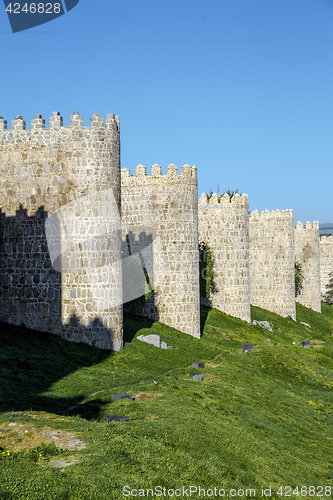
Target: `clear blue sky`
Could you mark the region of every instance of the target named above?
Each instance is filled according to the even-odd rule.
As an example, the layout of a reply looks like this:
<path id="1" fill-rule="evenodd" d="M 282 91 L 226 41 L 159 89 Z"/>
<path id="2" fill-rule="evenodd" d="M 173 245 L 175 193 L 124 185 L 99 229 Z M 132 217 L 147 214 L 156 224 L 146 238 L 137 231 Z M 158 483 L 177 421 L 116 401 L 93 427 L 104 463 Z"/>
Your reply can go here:
<path id="1" fill-rule="evenodd" d="M 120 114 L 123 165 L 132 171 L 139 162 L 149 168 L 154 163 L 160 164 L 164 173 L 168 163 L 197 165 L 200 194 L 211 190 L 238 189 L 249 194 L 250 210 L 294 208 L 295 220 L 333 222 L 332 194 L 333 187 L 333 0 L 80 0 L 79 4 L 69 13 L 45 25 L 12 35 L 3 2 L 0 6 L 1 82 L 0 114 L 10 122 L 17 113 L 23 115 L 29 127 L 34 114 L 38 113 L 48 120 L 54 110 L 60 111 L 67 126 L 72 110 L 79 110 L 86 126 L 94 112 Z"/>

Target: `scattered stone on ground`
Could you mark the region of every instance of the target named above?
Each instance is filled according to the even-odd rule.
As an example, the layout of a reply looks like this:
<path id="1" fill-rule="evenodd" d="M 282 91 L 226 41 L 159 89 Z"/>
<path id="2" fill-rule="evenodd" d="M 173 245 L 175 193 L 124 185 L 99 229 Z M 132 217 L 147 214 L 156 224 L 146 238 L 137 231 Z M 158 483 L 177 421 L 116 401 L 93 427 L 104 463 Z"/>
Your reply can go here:
<path id="1" fill-rule="evenodd" d="M 245 343 L 242 348 L 242 352 L 246 353 L 248 352 L 252 352 L 253 344 L 254 343 Z"/>
<path id="2" fill-rule="evenodd" d="M 112 416 L 107 416 L 105 417 L 105 421 L 106 423 L 119 422 L 125 422 L 130 421 L 130 418 L 128 417 L 116 415 L 110 415 Z"/>
<path id="3" fill-rule="evenodd" d="M 283 347 L 284 348 L 288 348 L 288 347 L 280 343 L 279 342 L 279 346 Z"/>
<path id="4" fill-rule="evenodd" d="M 203 362 L 193 362 L 192 365 L 193 368 L 204 368 L 204 366 L 205 366 Z"/>
<path id="5" fill-rule="evenodd" d="M 312 327 L 308 324 L 304 322 L 300 322 L 300 324 L 302 324 L 308 327 L 309 328 L 310 328 Z"/>
<path id="6" fill-rule="evenodd" d="M 310 341 L 302 341 L 302 346 L 305 348 L 310 348 Z"/>
<path id="7" fill-rule="evenodd" d="M 189 373 L 189 377 L 195 380 L 202 381 L 202 375 L 198 373 Z"/>
<path id="8" fill-rule="evenodd" d="M 136 338 L 139 340 L 152 345 L 159 348 L 166 349 L 172 348 L 172 346 L 167 346 L 167 343 L 161 340 L 160 336 L 155 334 L 152 334 L 148 335 L 140 335 Z"/>
<path id="9" fill-rule="evenodd" d="M 271 342 L 271 340 L 270 339 L 266 339 L 267 342 Z"/>
<path id="10" fill-rule="evenodd" d="M 112 394 L 111 397 L 111 401 L 116 401 L 120 400 L 125 399 L 133 400 L 134 399 L 132 393 L 127 393 L 123 392 L 123 393 Z"/>
<path id="11" fill-rule="evenodd" d="M 254 325 L 258 325 L 265 329 L 266 330 L 273 332 L 273 331 L 269 322 L 267 321 L 259 321 L 255 320 L 251 323 Z"/>

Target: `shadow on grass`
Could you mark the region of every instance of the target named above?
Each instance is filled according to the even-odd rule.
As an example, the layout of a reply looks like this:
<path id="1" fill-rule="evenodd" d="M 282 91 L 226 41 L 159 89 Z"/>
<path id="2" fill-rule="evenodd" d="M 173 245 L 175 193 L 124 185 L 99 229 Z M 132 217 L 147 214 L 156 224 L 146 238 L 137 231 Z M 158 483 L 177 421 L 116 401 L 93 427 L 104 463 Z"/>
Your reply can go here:
<path id="1" fill-rule="evenodd" d="M 211 311 L 211 308 L 201 305 L 200 308 L 200 334 L 202 337 L 206 321 L 210 311 Z"/>
<path id="2" fill-rule="evenodd" d="M 143 328 L 150 329 L 154 323 L 154 321 L 148 318 L 140 317 L 133 314 L 124 314 L 123 321 L 123 340 L 124 344 L 132 342 L 133 339 L 139 330 Z"/>
<path id="3" fill-rule="evenodd" d="M 103 350 L 81 343 L 75 343 L 67 341 L 55 335 L 34 331 L 21 327 L 0 323 L 0 413 L 7 413 L 29 411 L 43 411 L 53 413 L 73 415 L 78 414 L 87 419 L 96 419 L 104 402 L 97 400 L 80 405 L 83 398 L 79 397 L 60 398 L 44 395 L 55 382 L 84 367 L 88 367 L 113 355 L 111 351 Z M 78 406 L 77 408 L 69 409 Z"/>

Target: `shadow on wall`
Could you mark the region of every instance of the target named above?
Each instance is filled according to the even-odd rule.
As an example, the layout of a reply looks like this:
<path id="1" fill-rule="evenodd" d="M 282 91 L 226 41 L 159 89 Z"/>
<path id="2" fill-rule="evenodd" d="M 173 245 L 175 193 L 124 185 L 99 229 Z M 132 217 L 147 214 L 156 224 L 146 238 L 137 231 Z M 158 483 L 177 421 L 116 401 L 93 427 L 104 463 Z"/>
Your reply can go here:
<path id="1" fill-rule="evenodd" d="M 61 316 L 61 273 L 53 268 L 49 253 L 45 231 L 45 222 L 48 215 L 44 208 L 40 207 L 34 216 L 29 216 L 21 206 L 14 216 L 7 216 L 0 210 L 0 321 L 14 325 L 23 325 L 34 330 L 54 333 L 65 339 L 86 343 L 107 349 L 112 346 L 112 330 L 103 326 L 99 318 L 95 318 L 88 327 L 81 325 L 75 314 L 71 317 L 68 324 L 63 326 Z"/>
<path id="2" fill-rule="evenodd" d="M 157 260 L 154 254 L 158 251 L 154 244 L 153 234 L 142 231 L 138 234 L 134 234 L 131 230 L 125 237 L 121 247 L 122 259 L 122 280 L 124 312 L 138 316 L 145 317 L 155 321 L 159 321 L 159 313 L 156 301 L 156 292 L 154 288 L 156 285 L 156 276 Z"/>

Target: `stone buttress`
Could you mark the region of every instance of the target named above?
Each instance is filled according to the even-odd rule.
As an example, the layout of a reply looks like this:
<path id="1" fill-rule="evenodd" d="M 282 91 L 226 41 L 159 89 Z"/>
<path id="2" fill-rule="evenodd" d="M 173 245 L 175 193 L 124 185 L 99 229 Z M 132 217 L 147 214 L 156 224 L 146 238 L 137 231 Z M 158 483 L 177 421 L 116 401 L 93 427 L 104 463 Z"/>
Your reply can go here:
<path id="1" fill-rule="evenodd" d="M 1 209 L 0 242 L 0 271 L 1 277 L 0 320 L 14 324 L 23 324 L 30 328 L 57 334 L 68 340 L 81 341 L 103 348 L 119 350 L 122 346 L 122 306 L 120 298 L 122 294 L 121 263 L 120 196 L 120 153 L 119 120 L 112 114 L 107 115 L 105 122 L 99 113 L 95 113 L 91 119 L 90 127 L 84 127 L 82 118 L 77 111 L 70 118 L 70 126 L 64 126 L 60 113 L 54 112 L 47 129 L 41 115 L 35 115 L 29 131 L 22 117 L 18 116 L 12 121 L 12 130 L 7 130 L 7 122 L 0 118 L 0 205 Z"/>
<path id="2" fill-rule="evenodd" d="M 140 290 L 139 275 L 132 272 L 134 259 L 138 262 L 138 266 L 144 269 L 153 291 L 152 296 L 145 305 L 142 314 L 196 337 L 200 337 L 199 259 L 198 246 L 197 172 L 195 167 L 184 165 L 179 176 L 175 165 L 168 165 L 166 175 L 162 175 L 160 166 L 152 165 L 151 176 L 147 176 L 145 167 L 140 165 L 136 167 L 136 173 L 133 177 L 128 169 L 121 170 L 122 207 L 123 263 L 125 277 L 130 284 L 124 282 L 124 303 L 143 294 Z M 133 264 L 127 266 L 129 271 L 126 275 L 126 261 Z M 137 294 L 130 293 L 137 290 Z"/>
<path id="3" fill-rule="evenodd" d="M 294 235 L 293 210 L 262 211 L 260 215 L 258 209 L 251 213 L 249 222 L 250 246 L 250 286 L 251 304 L 276 313 L 285 317 L 290 316 L 296 321 L 295 291 L 294 252 Z"/>
<path id="4" fill-rule="evenodd" d="M 333 270 L 333 235 L 331 236 L 322 236 L 320 240 L 320 274 L 321 290 L 321 294 L 322 300 L 325 300 L 326 290 L 327 292 L 326 286 L 329 281 L 329 275 Z"/>
<path id="5" fill-rule="evenodd" d="M 208 299 L 212 306 L 228 314 L 249 322 L 251 321 L 250 310 L 250 280 L 249 257 L 249 232 L 248 199 L 246 193 L 240 196 L 237 192 L 232 198 L 226 193 L 221 197 L 214 193 L 208 201 L 205 193 L 200 197 L 198 205 L 199 229 L 199 241 L 207 243 L 212 251 L 214 264 L 214 291 Z"/>
<path id="6" fill-rule="evenodd" d="M 319 222 L 314 222 L 312 225 L 311 222 L 307 222 L 305 228 L 301 222 L 297 222 L 295 232 L 294 230 L 295 253 L 296 260 L 302 264 L 302 273 L 304 277 L 303 284 L 299 294 L 296 298 L 297 302 L 320 313 L 321 309 L 320 273 L 320 260 L 319 237 Z"/>

